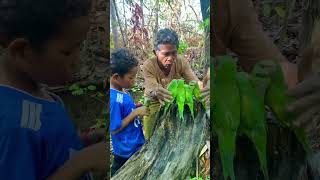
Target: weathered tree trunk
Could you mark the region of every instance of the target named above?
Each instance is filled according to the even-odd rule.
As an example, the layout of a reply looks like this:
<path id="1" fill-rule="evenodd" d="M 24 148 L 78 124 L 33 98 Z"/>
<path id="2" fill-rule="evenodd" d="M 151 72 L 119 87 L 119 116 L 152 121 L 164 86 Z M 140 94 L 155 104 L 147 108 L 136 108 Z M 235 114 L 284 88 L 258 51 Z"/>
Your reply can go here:
<path id="1" fill-rule="evenodd" d="M 119 48 L 119 35 L 117 29 L 117 21 L 115 12 L 115 8 L 113 4 L 113 1 L 111 1 L 110 4 L 111 4 L 110 8 L 111 14 L 111 25 L 112 33 L 113 37 L 114 45 L 115 48 Z"/>
<path id="2" fill-rule="evenodd" d="M 101 0 L 96 0 L 91 14 L 91 26 L 87 38 L 85 42 L 85 46 L 81 52 L 81 59 L 82 61 L 80 73 L 76 76 L 79 77 L 73 80 L 77 81 L 84 85 L 93 84 L 102 85 L 104 79 L 108 76 L 110 71 L 109 66 L 109 34 L 108 36 L 109 30 L 108 31 L 109 23 L 109 13 L 107 9 L 109 1 Z"/>
<path id="3" fill-rule="evenodd" d="M 143 0 L 140 0 L 141 14 L 142 14 L 141 19 L 142 17 L 141 21 L 142 20 L 141 24 L 142 22 L 141 27 L 142 28 L 144 28 L 145 25 L 144 20 L 144 16 L 143 9 L 144 5 L 143 4 Z"/>
<path id="4" fill-rule="evenodd" d="M 156 0 L 156 4 L 155 7 L 156 5 L 155 16 L 155 24 L 153 32 L 153 38 L 155 41 L 157 33 L 157 32 L 159 28 L 159 15 L 160 5 L 159 0 Z"/>
<path id="5" fill-rule="evenodd" d="M 127 44 L 125 40 L 125 32 L 123 30 L 121 23 L 120 17 L 119 17 L 117 5 L 115 0 L 111 0 L 113 1 L 113 5 L 115 12 L 118 22 L 118 27 L 119 25 L 120 31 L 122 36 L 123 46 L 126 46 Z"/>
<path id="6" fill-rule="evenodd" d="M 305 7 L 304 8 L 303 13 L 303 17 L 300 36 L 300 49 L 302 50 L 309 46 L 309 44 L 310 44 L 313 31 L 315 24 L 318 21 L 320 21 L 320 1 L 318 0 L 304 0 Z"/>
<path id="7" fill-rule="evenodd" d="M 204 144 L 209 131 L 209 118 L 202 108 L 197 110 L 199 112 L 194 120 L 191 118 L 190 114 L 186 114 L 184 120 L 179 120 L 177 108 L 175 105 L 168 114 L 164 114 L 162 109 L 157 115 L 157 119 L 155 131 L 149 142 L 143 146 L 141 150 L 131 157 L 122 168 L 121 167 L 111 179 L 113 180 L 124 179 L 137 180 L 174 179 L 186 179 L 195 174 L 195 167 L 196 163 L 195 161 L 198 156 L 200 151 Z"/>
<path id="8" fill-rule="evenodd" d="M 204 60 L 202 66 L 206 69 L 210 67 L 210 27 L 207 27 L 205 30 L 205 47 Z M 210 20 L 210 12 L 209 14 L 208 9 L 210 6 L 210 1 L 208 0 L 201 0 L 200 2 L 201 6 L 201 10 L 202 16 L 203 21 L 205 21 L 208 17 Z"/>
<path id="9" fill-rule="evenodd" d="M 126 2 L 125 1 L 127 0 L 123 0 L 122 2 L 123 6 L 124 22 L 124 28 L 125 42 L 128 42 L 128 34 L 127 36 L 128 32 L 128 28 L 127 19 L 125 15 L 126 14 L 126 10 L 125 6 Z"/>

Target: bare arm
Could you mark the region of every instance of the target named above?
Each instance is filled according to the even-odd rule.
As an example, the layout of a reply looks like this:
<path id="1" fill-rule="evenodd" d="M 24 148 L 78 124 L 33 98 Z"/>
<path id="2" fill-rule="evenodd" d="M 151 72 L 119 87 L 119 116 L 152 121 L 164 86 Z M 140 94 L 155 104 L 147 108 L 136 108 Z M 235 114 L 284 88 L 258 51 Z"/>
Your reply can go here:
<path id="1" fill-rule="evenodd" d="M 55 172 L 46 179 L 49 180 L 76 180 L 83 176 L 86 172 L 93 171 L 94 171 L 106 172 L 109 162 L 109 158 L 106 157 L 110 154 L 110 148 L 108 148 L 107 142 L 101 142 L 103 143 L 98 143 L 91 146 L 85 148 L 80 151 L 72 156 L 69 160 L 65 162 L 66 163 Z"/>
<path id="2" fill-rule="evenodd" d="M 86 163 L 85 158 L 78 155 L 76 155 L 69 160 L 53 174 L 46 180 L 76 180 L 80 178 L 84 173 L 90 169 L 91 168 L 86 167 Z"/>
<path id="3" fill-rule="evenodd" d="M 139 107 L 135 109 L 126 117 L 122 120 L 121 126 L 120 128 L 116 130 L 111 132 L 112 134 L 116 134 L 120 132 L 125 128 L 138 116 L 142 116 L 146 114 L 146 107 L 142 106 L 143 107 Z"/>
<path id="4" fill-rule="evenodd" d="M 281 53 L 271 40 L 265 33 L 262 28 L 262 26 L 258 19 L 256 12 L 254 8 L 251 0 L 246 0 L 242 1 L 230 1 L 230 7 L 231 16 L 230 14 L 231 28 L 231 40 L 228 46 L 233 51 L 239 55 L 240 64 L 246 71 L 250 71 L 254 64 L 261 60 L 273 60 L 280 63 L 282 67 L 286 81 L 289 87 L 292 87 L 297 81 L 297 69 L 296 65 L 289 62 Z"/>
<path id="5" fill-rule="evenodd" d="M 106 128 L 97 128 L 95 129 L 88 129 L 88 131 L 82 133 L 80 137 L 85 147 L 99 142 L 104 141 L 106 140 L 107 130 Z"/>
<path id="6" fill-rule="evenodd" d="M 122 120 L 122 123 L 120 128 L 110 133 L 115 134 L 116 134 L 120 132 L 130 124 L 128 123 L 131 123 L 138 115 L 137 110 L 140 108 L 136 108 L 138 109 L 133 110 L 129 115 Z"/>

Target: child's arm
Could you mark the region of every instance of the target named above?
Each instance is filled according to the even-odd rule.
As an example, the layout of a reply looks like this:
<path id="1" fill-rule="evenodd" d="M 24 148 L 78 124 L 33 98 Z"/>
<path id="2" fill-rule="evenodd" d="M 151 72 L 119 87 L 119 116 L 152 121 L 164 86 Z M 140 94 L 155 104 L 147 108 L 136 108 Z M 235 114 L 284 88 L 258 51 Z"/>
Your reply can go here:
<path id="1" fill-rule="evenodd" d="M 73 156 L 70 160 L 66 161 L 64 165 L 61 167 L 55 172 L 46 179 L 49 180 L 60 180 L 64 179 L 73 180 L 79 179 L 82 176 L 87 172 L 92 171 L 104 171 L 106 172 L 109 166 L 110 162 L 106 162 L 110 159 L 106 157 L 110 154 L 109 149 L 107 146 L 107 142 L 102 142 L 104 143 L 99 143 L 88 147 L 83 149 Z"/>
<path id="2" fill-rule="evenodd" d="M 50 176 L 47 180 L 51 180 L 68 179 L 73 180 L 80 179 L 81 176 L 84 175 L 85 172 L 89 171 L 90 168 L 85 166 L 87 164 L 83 163 L 86 162 L 84 157 L 79 156 L 75 156 L 70 159 L 71 160 L 66 161 L 66 163 Z"/>
<path id="3" fill-rule="evenodd" d="M 25 129 L 19 129 L 17 130 L 10 130 L 10 132 L 4 132 L 7 130 L 2 130 L 0 138 L 0 155 L 1 159 L 0 166 L 0 179 L 41 179 L 43 174 L 42 170 L 46 169 L 47 163 L 43 156 L 47 156 L 43 149 L 44 145 L 41 136 L 33 131 Z M 51 175 L 48 179 L 52 180 L 77 179 L 89 171 L 107 171 L 110 163 L 108 157 L 110 153 L 107 142 L 101 143 L 85 148 L 72 156 L 70 160 L 66 161 L 64 165 Z"/>
<path id="4" fill-rule="evenodd" d="M 81 135 L 80 136 L 84 146 L 86 146 L 85 147 L 99 142 L 106 141 L 106 137 L 108 133 L 106 128 L 97 128 L 93 129 L 89 128 L 86 132 L 81 133 Z"/>
<path id="5" fill-rule="evenodd" d="M 126 117 L 122 120 L 122 123 L 120 128 L 114 131 L 112 131 L 112 134 L 116 134 L 120 132 L 126 127 L 128 126 L 128 124 L 132 122 L 137 116 L 141 116 L 145 115 L 146 111 L 146 107 L 142 106 L 143 107 L 139 107 L 135 109 Z"/>

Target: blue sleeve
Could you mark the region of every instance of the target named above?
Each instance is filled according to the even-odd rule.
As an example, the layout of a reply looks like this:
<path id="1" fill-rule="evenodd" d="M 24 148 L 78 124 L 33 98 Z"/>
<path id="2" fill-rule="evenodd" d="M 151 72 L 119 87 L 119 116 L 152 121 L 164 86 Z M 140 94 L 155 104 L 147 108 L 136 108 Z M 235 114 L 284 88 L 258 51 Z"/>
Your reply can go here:
<path id="1" fill-rule="evenodd" d="M 110 105 L 110 130 L 111 132 L 116 130 L 120 128 L 121 128 L 122 124 L 121 113 L 121 107 L 120 103 L 115 102 L 111 102 Z"/>
<path id="2" fill-rule="evenodd" d="M 41 164 L 44 159 L 42 148 L 41 139 L 33 131 L 22 129 L 12 131 L 8 132 L 0 132 L 0 179 L 15 180 L 27 179 L 30 180 L 35 180 L 44 178 L 40 173 L 45 169 L 42 169 L 45 164 Z"/>

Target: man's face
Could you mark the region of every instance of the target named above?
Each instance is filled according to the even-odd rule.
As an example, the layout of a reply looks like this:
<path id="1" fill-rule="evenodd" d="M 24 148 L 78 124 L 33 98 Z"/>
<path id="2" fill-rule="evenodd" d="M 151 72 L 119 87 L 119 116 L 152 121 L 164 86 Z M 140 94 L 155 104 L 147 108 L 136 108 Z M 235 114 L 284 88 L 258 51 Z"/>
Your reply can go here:
<path id="1" fill-rule="evenodd" d="M 47 84 L 52 86 L 64 84 L 71 80 L 74 74 L 79 71 L 80 59 L 80 46 L 82 42 L 85 38 L 87 32 L 89 28 L 89 17 L 80 17 L 73 20 L 65 26 L 61 33 L 60 33 L 50 40 L 46 42 L 42 50 L 38 52 L 34 50 L 29 57 L 28 63 L 26 67 L 26 71 L 31 78 L 35 81 L 41 83 Z"/>
<path id="2" fill-rule="evenodd" d="M 177 50 L 176 45 L 168 44 L 163 44 L 159 45 L 157 50 L 156 51 L 156 55 L 159 61 L 163 67 L 163 68 L 167 69 L 171 69 L 172 64 L 174 63 L 177 57 Z"/>

